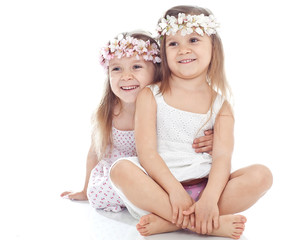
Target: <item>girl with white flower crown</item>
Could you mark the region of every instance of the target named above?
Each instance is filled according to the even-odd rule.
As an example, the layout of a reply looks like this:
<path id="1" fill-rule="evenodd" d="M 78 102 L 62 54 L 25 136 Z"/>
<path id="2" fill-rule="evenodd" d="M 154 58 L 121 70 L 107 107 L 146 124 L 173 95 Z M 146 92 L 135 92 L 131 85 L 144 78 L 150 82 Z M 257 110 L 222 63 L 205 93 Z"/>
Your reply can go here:
<path id="1" fill-rule="evenodd" d="M 73 200 L 88 200 L 94 208 L 117 212 L 121 211 L 124 206 L 123 202 L 112 188 L 108 180 L 109 169 L 113 162 L 119 158 L 129 156 L 136 156 L 135 140 L 134 135 L 134 124 L 135 102 L 138 94 L 143 88 L 151 83 L 155 80 L 158 81 L 159 65 L 160 61 L 159 52 L 159 48 L 155 40 L 144 32 L 140 31 L 138 32 L 124 33 L 119 35 L 108 43 L 105 47 L 101 49 L 100 58 L 100 62 L 107 71 L 108 78 L 106 82 L 106 88 L 100 104 L 94 117 L 94 128 L 91 146 L 87 157 L 86 172 L 86 177 L 83 190 L 79 192 L 73 192 L 67 191 L 61 194 L 62 197 L 66 197 Z M 194 149 L 198 152 L 206 151 L 210 152 L 212 147 L 212 131 L 208 131 L 207 136 L 195 140 Z"/>
<path id="2" fill-rule="evenodd" d="M 253 165 L 231 173 L 231 159 L 234 142 L 233 138 L 234 118 L 232 109 L 227 99 L 229 91 L 224 71 L 224 60 L 221 40 L 217 32 L 219 25 L 211 13 L 207 10 L 202 8 L 189 6 L 178 6 L 168 10 L 163 18 L 159 20 L 158 32 L 160 34 L 162 81 L 144 89 L 139 94 L 136 105 L 135 128 L 135 134 L 138 157 L 122 158 L 115 162 L 110 171 L 110 175 L 113 186 L 124 202 L 131 214 L 138 219 L 137 230 L 144 236 L 186 228 L 199 234 L 204 234 L 228 237 L 236 239 L 240 238 L 244 230 L 246 217 L 233 214 L 246 210 L 256 202 L 272 185 L 272 175 L 269 169 L 262 165 Z M 214 147 L 211 155 L 205 153 L 196 155 L 190 146 L 194 137 L 202 136 L 204 131 L 210 127 L 214 127 Z"/>

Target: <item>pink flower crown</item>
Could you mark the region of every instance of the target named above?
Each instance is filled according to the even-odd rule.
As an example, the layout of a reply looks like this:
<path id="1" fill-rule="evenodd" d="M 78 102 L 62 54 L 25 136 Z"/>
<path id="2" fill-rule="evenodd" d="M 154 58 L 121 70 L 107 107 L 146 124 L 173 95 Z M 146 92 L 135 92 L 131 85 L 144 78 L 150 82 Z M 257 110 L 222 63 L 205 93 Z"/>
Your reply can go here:
<path id="1" fill-rule="evenodd" d="M 160 63 L 161 61 L 159 54 L 160 52 L 157 45 L 154 43 L 150 44 L 149 40 L 145 41 L 129 36 L 124 37 L 123 34 L 120 34 L 117 39 L 112 40 L 108 43 L 106 47 L 103 47 L 100 51 L 100 64 L 105 68 L 107 68 L 109 64 L 109 61 L 116 57 L 119 58 L 136 56 L 137 60 L 141 57 L 146 61 L 151 61 L 154 63 Z"/>

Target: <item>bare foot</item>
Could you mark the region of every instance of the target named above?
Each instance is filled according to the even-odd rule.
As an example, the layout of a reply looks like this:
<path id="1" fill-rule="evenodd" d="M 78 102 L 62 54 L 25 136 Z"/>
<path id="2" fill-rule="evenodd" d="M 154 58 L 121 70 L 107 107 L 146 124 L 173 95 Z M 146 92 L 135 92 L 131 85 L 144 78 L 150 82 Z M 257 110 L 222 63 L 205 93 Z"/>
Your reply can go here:
<path id="1" fill-rule="evenodd" d="M 149 214 L 142 217 L 136 227 L 142 236 L 147 236 L 160 233 L 168 232 L 172 232 L 177 231 L 182 229 L 164 219 L 154 214 Z M 229 237 L 235 239 L 239 239 L 244 231 L 246 219 L 243 215 L 224 215 L 219 217 L 220 225 L 219 229 L 214 229 L 210 235 L 225 237 Z M 189 228 L 190 230 L 195 232 L 195 229 Z"/>
<path id="2" fill-rule="evenodd" d="M 214 229 L 212 233 L 210 235 L 218 236 L 223 237 L 228 237 L 234 239 L 239 239 L 244 231 L 245 225 L 244 223 L 247 221 L 245 217 L 241 215 L 221 215 L 219 219 L 219 227 L 218 229 Z"/>
<path id="3" fill-rule="evenodd" d="M 173 232 L 179 230 L 181 230 L 182 229 L 164 219 L 154 214 L 149 214 L 142 217 L 141 218 L 139 222 L 136 226 L 137 230 L 139 231 L 142 236 L 147 236 L 160 233 L 169 232 Z"/>

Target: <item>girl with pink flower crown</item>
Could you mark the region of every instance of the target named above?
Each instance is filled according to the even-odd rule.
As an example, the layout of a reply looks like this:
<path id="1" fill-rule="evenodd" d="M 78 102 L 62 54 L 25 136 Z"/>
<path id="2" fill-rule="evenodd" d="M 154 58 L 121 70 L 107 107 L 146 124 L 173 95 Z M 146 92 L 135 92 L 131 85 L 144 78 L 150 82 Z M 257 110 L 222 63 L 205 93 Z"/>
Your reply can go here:
<path id="1" fill-rule="evenodd" d="M 221 40 L 217 32 L 218 24 L 212 14 L 207 10 L 202 8 L 189 6 L 178 6 L 168 10 L 159 22 L 158 31 L 160 35 L 162 80 L 142 90 L 137 97 L 135 123 L 135 134 L 138 157 L 123 158 L 116 161 L 111 168 L 110 175 L 113 187 L 122 199 L 132 216 L 138 219 L 137 230 L 144 236 L 165 232 L 175 231 L 186 228 L 199 234 L 214 235 L 239 239 L 244 230 L 246 219 L 243 215 L 233 215 L 251 207 L 272 185 L 272 175 L 269 169 L 262 165 L 252 165 L 231 173 L 231 159 L 234 142 L 233 138 L 234 118 L 232 109 L 227 99 L 228 88 L 224 71 L 224 60 Z M 205 130 L 213 127 L 214 131 L 212 156 L 206 153 L 195 154 L 190 145 L 194 137 L 203 136 Z"/>
<path id="2" fill-rule="evenodd" d="M 94 118 L 94 128 L 91 146 L 87 157 L 86 172 L 86 177 L 83 190 L 79 192 L 73 192 L 67 191 L 61 194 L 62 197 L 66 197 L 73 200 L 89 200 L 90 204 L 95 208 L 107 211 L 120 212 L 124 206 L 123 202 L 112 188 L 108 180 L 109 170 L 113 162 L 119 158 L 131 156 L 136 156 L 136 151 L 134 133 L 134 125 L 135 103 L 138 93 L 146 86 L 152 83 L 153 80 L 158 81 L 160 57 L 159 56 L 159 48 L 155 40 L 143 32 L 134 32 L 119 34 L 118 37 L 109 42 L 107 46 L 101 49 L 100 62 L 107 71 L 108 80 L 106 84 L 105 92 Z M 195 140 L 193 146 L 196 152 L 200 152 L 205 151 L 210 152 L 212 147 L 212 131 L 207 131 L 207 136 Z"/>

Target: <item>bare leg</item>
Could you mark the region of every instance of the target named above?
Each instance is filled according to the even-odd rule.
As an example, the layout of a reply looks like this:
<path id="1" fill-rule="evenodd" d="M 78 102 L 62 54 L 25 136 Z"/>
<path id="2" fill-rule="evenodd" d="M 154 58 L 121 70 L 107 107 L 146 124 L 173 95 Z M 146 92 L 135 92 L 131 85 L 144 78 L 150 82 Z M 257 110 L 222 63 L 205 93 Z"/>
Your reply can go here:
<path id="1" fill-rule="evenodd" d="M 111 178 L 117 187 L 121 189 L 128 199 L 135 205 L 140 208 L 153 213 L 153 216 L 160 216 L 156 222 L 160 224 L 153 224 L 150 226 L 164 226 L 163 229 L 155 229 L 155 227 L 151 227 L 152 231 L 144 234 L 152 234 L 170 231 L 175 231 L 180 229 L 174 227 L 174 225 L 170 225 L 172 218 L 172 207 L 171 207 L 168 195 L 153 179 L 148 176 L 132 163 L 125 160 L 116 164 L 111 171 Z M 220 228 L 212 233 L 212 235 L 230 237 L 235 238 L 239 238 L 243 230 L 243 222 L 247 219 L 240 215 L 228 215 L 224 217 L 224 221 L 220 219 Z M 141 228 L 146 227 L 141 224 L 136 228 L 140 227 L 141 233 L 143 232 Z M 192 231 L 196 230 L 192 228 L 188 228 Z M 153 218 L 149 220 L 154 220 Z"/>
<path id="2" fill-rule="evenodd" d="M 135 165 L 129 161 L 123 160 L 114 165 L 111 171 L 111 179 L 114 183 L 126 196 L 134 205 L 144 210 L 155 214 L 161 217 L 166 220 L 171 221 L 172 217 L 172 211 L 168 195 L 152 178 L 147 175 L 140 169 Z"/>
<path id="3" fill-rule="evenodd" d="M 223 192 L 220 199 L 219 204 L 220 215 L 237 213 L 245 210 L 252 206 L 272 185 L 272 175 L 268 168 L 262 165 L 253 165 L 248 167 L 238 170 L 231 174 L 230 179 Z M 172 224 L 163 220 L 154 214 L 148 214 L 150 215 L 143 216 L 137 226 L 138 231 L 143 235 L 149 235 L 161 232 L 175 231 L 180 229 Z M 244 229 L 244 226 L 237 222 L 236 224 L 237 230 L 235 234 L 235 237 L 242 233 L 241 229 Z M 220 220 L 226 222 L 221 226 L 226 226 L 227 219 L 224 219 L 221 215 Z"/>
<path id="4" fill-rule="evenodd" d="M 228 182 L 220 198 L 219 203 L 219 207 L 220 215 L 228 214 L 232 214 L 244 211 L 250 207 L 261 197 L 262 197 L 271 186 L 273 180 L 272 175 L 269 169 L 262 165 L 254 165 L 237 170 L 232 173 Z"/>

